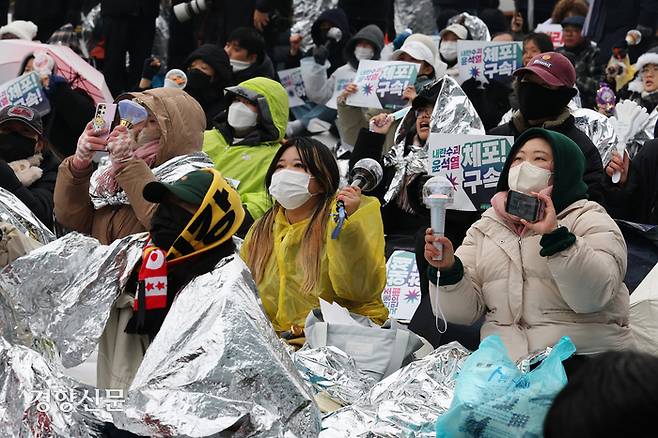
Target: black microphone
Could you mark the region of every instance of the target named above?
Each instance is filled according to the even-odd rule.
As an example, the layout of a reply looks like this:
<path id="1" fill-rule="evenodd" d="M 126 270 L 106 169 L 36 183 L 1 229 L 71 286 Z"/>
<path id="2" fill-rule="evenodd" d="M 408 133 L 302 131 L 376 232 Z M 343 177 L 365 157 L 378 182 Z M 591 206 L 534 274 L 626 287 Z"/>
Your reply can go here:
<path id="1" fill-rule="evenodd" d="M 328 39 L 321 46 L 317 47 L 314 51 L 314 57 L 317 64 L 324 65 L 325 62 L 328 55 L 329 47 L 333 42 L 339 42 L 342 38 L 342 32 L 338 27 L 333 27 L 328 30 L 326 37 Z"/>

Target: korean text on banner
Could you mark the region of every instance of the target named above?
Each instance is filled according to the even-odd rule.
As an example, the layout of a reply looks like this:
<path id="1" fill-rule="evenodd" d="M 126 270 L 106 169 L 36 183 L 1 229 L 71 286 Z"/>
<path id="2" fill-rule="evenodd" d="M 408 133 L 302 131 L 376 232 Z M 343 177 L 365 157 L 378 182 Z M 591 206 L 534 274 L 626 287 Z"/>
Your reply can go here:
<path id="1" fill-rule="evenodd" d="M 462 83 L 467 80 L 473 78 L 481 82 L 487 83 L 492 80 L 507 82 L 511 81 L 513 71 L 522 66 L 522 42 L 465 41 L 461 39 L 458 44 L 459 81 Z"/>
<path id="2" fill-rule="evenodd" d="M 552 41 L 555 48 L 561 47 L 564 45 L 563 36 L 563 30 L 561 24 L 548 24 L 542 23 L 537 26 L 536 32 L 543 33 L 549 35 Z"/>
<path id="3" fill-rule="evenodd" d="M 0 86 L 0 109 L 10 105 L 23 105 L 34 108 L 42 117 L 50 112 L 50 105 L 42 86 L 38 73 L 34 72 L 30 72 L 5 83 Z"/>
<path id="4" fill-rule="evenodd" d="M 420 303 L 421 292 L 420 287 L 420 279 L 415 259 L 415 255 L 411 252 L 398 250 L 393 253 L 387 262 L 387 283 L 382 295 L 382 300 L 389 311 L 389 316 L 403 322 L 410 321 Z"/>
<path id="5" fill-rule="evenodd" d="M 502 170 L 514 140 L 512 136 L 470 135 L 431 133 L 429 140 L 429 167 L 432 175 L 444 175 L 455 185 L 455 200 L 450 209 L 465 211 L 482 211 L 489 208 L 491 199 L 494 194 Z"/>
<path id="6" fill-rule="evenodd" d="M 295 107 L 304 105 L 307 98 L 305 86 L 303 81 L 300 67 L 278 71 L 279 78 L 281 83 L 287 91 L 289 98 L 289 107 Z"/>
<path id="7" fill-rule="evenodd" d="M 415 84 L 419 64 L 396 61 L 365 61 L 360 62 L 354 81 L 358 88 L 357 92 L 349 96 L 346 103 L 351 106 L 392 110 L 396 110 L 408 105 L 408 101 L 403 98 L 403 93 L 406 88 Z"/>

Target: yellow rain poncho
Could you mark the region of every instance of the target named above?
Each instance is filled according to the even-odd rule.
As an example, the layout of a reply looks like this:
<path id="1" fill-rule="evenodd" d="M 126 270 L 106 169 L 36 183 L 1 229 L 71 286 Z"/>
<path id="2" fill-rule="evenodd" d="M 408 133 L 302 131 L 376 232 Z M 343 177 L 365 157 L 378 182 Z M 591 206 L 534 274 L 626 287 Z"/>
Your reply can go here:
<path id="1" fill-rule="evenodd" d="M 304 294 L 301 290 L 304 274 L 298 257 L 304 234 L 310 219 L 291 225 L 281 209 L 275 219 L 273 234 L 273 250 L 262 280 L 257 286 L 265 310 L 277 332 L 290 330 L 293 325 L 303 326 L 306 317 L 311 310 L 319 307 L 319 297 L 329 302 L 335 302 L 351 311 L 368 317 L 380 325 L 388 318 L 388 312 L 381 299 L 381 294 L 386 282 L 383 223 L 381 218 L 379 201 L 375 198 L 362 195 L 360 208 L 347 219 L 338 239 L 333 241 L 330 236 L 335 226 L 333 219 L 328 222 L 325 244 L 321 255 L 321 271 L 316 290 L 309 294 Z M 251 235 L 249 231 L 241 251 L 244 260 L 252 246 Z"/>

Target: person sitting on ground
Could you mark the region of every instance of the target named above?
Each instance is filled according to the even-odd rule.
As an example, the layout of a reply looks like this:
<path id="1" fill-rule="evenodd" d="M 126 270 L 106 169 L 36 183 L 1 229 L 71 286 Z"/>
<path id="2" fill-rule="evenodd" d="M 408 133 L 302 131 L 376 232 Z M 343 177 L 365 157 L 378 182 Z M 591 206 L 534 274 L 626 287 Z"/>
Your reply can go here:
<path id="1" fill-rule="evenodd" d="M 267 169 L 263 163 L 268 163 L 277 152 L 284 137 L 288 116 L 288 95 L 281 84 L 270 79 L 258 77 L 226 89 L 228 109 L 217 117 L 213 122 L 214 128 L 205 132 L 203 149 L 210 157 L 219 171 L 237 188 L 247 212 L 243 227 L 237 235 L 243 235 L 251 224 L 272 206 L 264 185 Z"/>
<path id="2" fill-rule="evenodd" d="M 291 137 L 300 132 L 302 127 L 307 128 L 312 117 L 321 117 L 323 121 L 332 122 L 337 118 L 336 101 L 331 102 L 336 86 L 337 78 L 352 81 L 356 74 L 360 60 L 379 60 L 384 43 L 384 36 L 379 27 L 373 24 L 365 27 L 346 43 L 343 56 L 347 59 L 347 63 L 339 67 L 327 79 L 327 69 L 314 61 L 314 58 L 307 58 L 315 63 L 312 68 L 303 67 L 302 74 L 307 95 L 312 104 L 318 105 L 310 109 L 302 110 L 306 107 L 295 107 L 290 109 L 298 119 L 288 124 L 287 135 Z"/>
<path id="3" fill-rule="evenodd" d="M 37 112 L 31 108 L 21 105 L 10 105 L 0 110 L 0 187 L 12 193 L 26 205 L 47 228 L 53 228 L 53 199 L 58 170 L 59 162 L 50 149 L 50 145 L 43 132 L 43 127 L 41 118 Z"/>
<path id="4" fill-rule="evenodd" d="M 327 71 L 327 75 L 332 75 L 334 71 L 347 63 L 345 48 L 351 37 L 350 27 L 347 15 L 343 9 L 339 8 L 325 10 L 313 23 L 311 29 L 311 36 L 314 46 L 308 53 L 303 54 L 301 50 L 301 43 L 302 37 L 299 33 L 291 35 L 291 44 L 288 58 L 285 64 L 285 68 L 292 68 L 299 67 L 302 58 L 306 56 L 312 56 L 317 63 L 324 66 L 327 61 L 329 64 Z"/>
<path id="5" fill-rule="evenodd" d="M 564 19 L 562 22 L 564 46 L 556 49 L 556 52 L 561 53 L 571 60 L 575 66 L 576 74 L 576 85 L 579 91 L 582 107 L 593 109 L 596 107 L 596 94 L 600 83 L 603 78 L 603 71 L 597 61 L 599 54 L 599 49 L 595 44 L 582 35 L 582 31 L 585 20 L 585 16 L 571 16 Z"/>
<path id="6" fill-rule="evenodd" d="M 566 385 L 555 398 L 544 422 L 544 438 L 593 438 L 626 436 L 637 438 L 649 438 L 655 436 L 655 413 L 658 409 L 658 358 L 650 354 L 632 351 L 607 352 L 587 360 L 574 376 L 570 376 Z"/>
<path id="7" fill-rule="evenodd" d="M 388 313 L 381 299 L 381 294 L 386 282 L 384 251 L 384 236 L 378 200 L 367 196 L 362 196 L 358 188 L 347 187 L 338 192 L 339 172 L 336 160 L 328 148 L 319 141 L 308 138 L 293 138 L 278 150 L 267 171 L 265 183 L 276 203 L 250 230 L 241 249 L 241 254 L 255 278 L 264 309 L 278 333 L 290 331 L 286 336 L 300 336 L 308 313 L 319 306 L 319 298 L 339 304 L 352 312 L 368 317 L 378 324 L 382 324 L 387 318 Z M 336 225 L 330 216 L 339 200 L 344 201 L 347 218 L 338 239 L 330 238 Z M 359 273 L 355 276 L 355 266 Z"/>
<path id="8" fill-rule="evenodd" d="M 569 336 L 576 346 L 578 355 L 627 349 L 633 342 L 629 326 L 629 292 L 623 283 L 627 261 L 626 244 L 618 226 L 599 204 L 587 200 L 587 186 L 583 180 L 585 160 L 580 148 L 565 135 L 549 130 L 533 128 L 524 132 L 513 145 L 500 177 L 497 190 L 502 195 L 502 202 L 493 204 L 469 230 L 463 243 L 455 252 L 450 239 L 433 235 L 431 228 L 426 233 L 425 258 L 432 267 L 429 272 L 430 290 L 435 315 L 449 322 L 470 324 L 485 315 L 485 322 L 481 331 L 481 339 L 491 335 L 500 335 L 513 360 L 553 345 L 563 336 Z M 512 190 L 538 199 L 544 205 L 534 223 L 505 212 Z M 437 242 L 443 246 L 441 252 L 433 245 Z M 437 289 L 437 267 L 440 272 Z"/>
<path id="9" fill-rule="evenodd" d="M 188 80 L 185 91 L 197 100 L 205 111 L 207 121 L 206 128 L 211 130 L 213 119 L 226 108 L 223 91 L 232 81 L 232 69 L 228 56 L 225 51 L 213 44 L 205 44 L 200 47 L 190 54 L 184 65 Z"/>
<path id="10" fill-rule="evenodd" d="M 640 56 L 635 64 L 635 68 L 638 73 L 633 81 L 632 81 L 618 93 L 620 100 L 627 99 L 631 100 L 643 107 L 650 113 L 655 109 L 658 104 L 658 48 L 654 48 Z"/>
<path id="11" fill-rule="evenodd" d="M 170 184 L 153 181 L 143 187 L 143 198 L 157 207 L 151 220 L 149 239 L 143 250 L 142 260 L 134 269 L 123 294 L 132 299 L 131 306 L 124 308 L 118 318 L 111 318 L 105 328 L 105 336 L 101 340 L 99 356 L 99 388 L 121 388 L 125 390 L 129 387 L 148 347 L 158 333 L 177 294 L 193 279 L 211 271 L 225 258 L 237 253 L 232 237 L 240 226 L 244 217 L 244 211 L 237 193 L 217 170 L 210 168 L 191 172 Z M 125 355 L 119 355 L 112 347 L 117 344 L 128 344 L 132 346 Z M 102 342 L 113 338 L 113 343 Z"/>
<path id="12" fill-rule="evenodd" d="M 403 92 L 403 96 L 410 104 L 422 89 L 430 87 L 445 75 L 445 63 L 440 60 L 435 42 L 429 36 L 421 34 L 412 34 L 405 41 L 401 48 L 393 52 L 391 60 L 415 63 L 419 65 L 419 68 L 415 84 L 407 87 Z M 368 109 L 355 107 L 345 104 L 349 95 L 356 93 L 358 89 L 357 84 L 348 84 L 338 98 L 338 119 L 337 123 L 341 139 L 345 144 L 353 146 L 357 140 L 360 130 L 369 127 L 369 120 L 375 115 L 381 113 L 381 109 Z M 393 143 L 393 139 L 398 123 L 397 121 L 389 131 L 383 151 L 388 151 Z"/>
<path id="13" fill-rule="evenodd" d="M 457 60 L 458 52 L 457 44 L 459 40 L 466 40 L 471 39 L 467 28 L 461 24 L 453 23 L 448 26 L 439 33 L 441 38 L 439 46 L 440 59 L 447 64 L 447 69 L 446 74 L 448 74 L 455 78 L 459 77 L 458 58 Z"/>
<path id="14" fill-rule="evenodd" d="M 604 174 L 601 157 L 598 150 L 588 136 L 575 126 L 575 120 L 568 108 L 568 104 L 577 92 L 575 87 L 576 77 L 575 69 L 569 60 L 561 54 L 553 52 L 536 55 L 525 67 L 518 69 L 513 73 L 516 79 L 513 85 L 519 100 L 519 109 L 514 112 L 510 121 L 489 131 L 493 135 L 501 135 L 517 137 L 531 127 L 541 127 L 562 133 L 574 141 L 580 148 L 586 160 L 586 167 L 584 180 L 588 187 L 589 199 L 605 206 L 603 183 Z"/>
<path id="15" fill-rule="evenodd" d="M 224 49 L 229 58 L 233 74 L 230 85 L 235 85 L 247 80 L 257 77 L 263 77 L 275 79 L 276 75 L 273 64 L 265 52 L 266 45 L 262 35 L 253 28 L 242 27 L 234 30 L 230 35 L 226 43 Z"/>
<path id="16" fill-rule="evenodd" d="M 107 130 L 95 132 L 91 121 L 80 137 L 75 154 L 63 161 L 59 168 L 54 197 L 55 215 L 59 223 L 69 229 L 90 235 L 106 245 L 127 235 L 147 231 L 156 206 L 144 200 L 141 193 L 144 185 L 155 179 L 152 169 L 175 157 L 201 151 L 206 118 L 201 107 L 196 100 L 182 90 L 170 88 L 159 88 L 139 93 L 133 93 L 121 97 L 137 100 L 148 110 L 149 116 L 146 121 L 134 126 L 130 130 L 118 125 L 106 141 Z M 99 168 L 96 173 L 102 183 L 90 194 L 90 181 L 93 173 L 92 158 L 95 150 L 108 150 L 111 166 Z M 108 202 L 102 202 L 100 208 L 95 208 L 91 196 L 108 200 L 123 192 L 128 198 L 129 204 L 112 205 Z"/>

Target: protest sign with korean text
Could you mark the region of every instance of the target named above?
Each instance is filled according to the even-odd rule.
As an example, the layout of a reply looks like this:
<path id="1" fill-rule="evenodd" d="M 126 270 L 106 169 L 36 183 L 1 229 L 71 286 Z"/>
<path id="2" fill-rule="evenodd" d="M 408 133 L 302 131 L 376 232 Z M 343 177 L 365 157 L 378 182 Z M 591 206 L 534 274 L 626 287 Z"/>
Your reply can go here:
<path id="1" fill-rule="evenodd" d="M 326 104 L 326 106 L 332 109 L 337 109 L 337 100 L 338 96 L 342 93 L 346 86 L 353 82 L 356 74 L 356 72 L 352 70 L 343 69 L 339 69 L 332 74 L 334 78 L 335 82 L 332 96 Z"/>
<path id="2" fill-rule="evenodd" d="M 513 136 L 475 135 L 449 134 L 431 133 L 429 139 L 429 167 L 431 175 L 445 175 L 453 184 L 455 188 L 454 204 L 449 209 L 465 211 L 482 211 L 489 207 L 508 154 L 514 141 Z"/>
<path id="3" fill-rule="evenodd" d="M 535 31 L 539 33 L 543 33 L 548 34 L 551 39 L 555 48 L 561 47 L 564 45 L 563 36 L 563 30 L 561 24 L 547 24 L 543 23 L 538 25 Z"/>
<path id="4" fill-rule="evenodd" d="M 392 110 L 396 110 L 408 105 L 408 101 L 403 98 L 403 93 L 406 88 L 415 84 L 419 64 L 396 61 L 378 61 L 364 60 L 359 62 L 359 67 L 353 82 L 358 86 L 358 91 L 347 98 L 347 104 L 352 106 L 370 108 L 376 108 Z"/>
<path id="5" fill-rule="evenodd" d="M 289 107 L 297 107 L 305 104 L 307 99 L 306 91 L 303 79 L 302 80 L 301 67 L 278 71 L 279 78 L 281 83 L 288 93 L 289 101 Z"/>
<path id="6" fill-rule="evenodd" d="M 10 105 L 16 105 L 18 104 L 30 107 L 43 116 L 50 112 L 50 104 L 43 89 L 39 76 L 36 72 L 30 72 L 5 83 L 0 86 L 0 109 Z"/>
<path id="7" fill-rule="evenodd" d="M 459 79 L 460 83 L 473 78 L 481 82 L 487 83 L 492 80 L 507 82 L 511 81 L 513 72 L 518 68 L 522 66 L 522 46 L 521 42 L 503 42 L 481 41 L 472 41 L 458 40 L 458 49 Z"/>
<path id="8" fill-rule="evenodd" d="M 411 320 L 416 310 L 420 303 L 421 294 L 420 285 L 420 279 L 417 267 L 414 253 L 398 250 L 393 252 L 387 263 L 387 283 L 382 295 L 382 300 L 389 312 L 389 317 L 405 322 Z"/>

